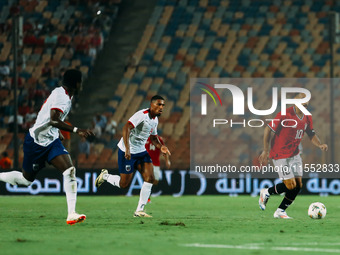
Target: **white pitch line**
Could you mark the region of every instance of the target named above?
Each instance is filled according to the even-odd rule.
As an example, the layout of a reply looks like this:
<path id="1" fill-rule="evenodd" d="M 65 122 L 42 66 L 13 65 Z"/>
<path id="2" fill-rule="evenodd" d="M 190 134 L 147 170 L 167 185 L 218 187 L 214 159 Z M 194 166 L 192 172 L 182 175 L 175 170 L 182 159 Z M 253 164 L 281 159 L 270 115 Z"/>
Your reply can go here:
<path id="1" fill-rule="evenodd" d="M 340 243 L 325 243 L 315 242 L 312 242 L 308 243 L 291 243 L 286 245 L 312 245 L 327 246 L 340 246 Z"/>
<path id="2" fill-rule="evenodd" d="M 265 243 L 247 243 L 242 245 L 246 246 L 254 246 L 265 245 Z"/>
<path id="3" fill-rule="evenodd" d="M 258 246 L 238 245 L 233 245 L 213 244 L 207 244 L 194 243 L 190 244 L 183 244 L 182 246 L 190 247 L 207 248 L 215 248 L 234 249 L 255 250 L 271 250 L 292 251 L 301 251 L 314 252 L 335 253 L 340 253 L 340 249 L 329 249 L 319 248 L 299 247 L 262 247 Z"/>
<path id="4" fill-rule="evenodd" d="M 317 248 L 299 247 L 272 247 L 269 249 L 274 250 L 291 251 L 300 251 L 317 252 L 321 252 L 336 253 L 340 253 L 340 249 L 331 249 Z"/>
<path id="5" fill-rule="evenodd" d="M 281 243 L 281 245 L 290 246 L 298 246 L 296 245 L 303 246 L 311 246 L 309 245 L 316 246 L 340 246 L 340 242 L 335 242 L 337 243 L 331 242 L 333 243 L 323 242 L 295 242 L 293 243 Z M 257 246 L 261 245 L 265 245 L 265 243 L 247 243 L 245 244 L 241 244 L 244 245 Z"/>
<path id="6" fill-rule="evenodd" d="M 265 249 L 258 246 L 253 246 L 235 245 L 231 245 L 213 244 L 204 244 L 194 243 L 192 244 L 183 244 L 183 246 L 190 247 L 207 248 L 218 248 L 235 249 L 245 249 L 254 250 L 258 250 Z"/>

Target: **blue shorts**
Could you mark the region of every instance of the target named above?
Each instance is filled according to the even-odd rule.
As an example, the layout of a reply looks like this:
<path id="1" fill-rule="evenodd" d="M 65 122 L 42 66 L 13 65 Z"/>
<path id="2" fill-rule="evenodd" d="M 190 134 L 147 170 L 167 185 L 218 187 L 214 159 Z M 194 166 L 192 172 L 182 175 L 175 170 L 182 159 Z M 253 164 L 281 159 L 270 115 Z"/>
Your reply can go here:
<path id="1" fill-rule="evenodd" d="M 27 172 L 36 172 L 40 170 L 45 167 L 45 162 L 49 162 L 56 157 L 63 154 L 69 154 L 61 142 L 59 138 L 54 141 L 46 147 L 36 144 L 33 139 L 30 135 L 30 133 L 28 133 L 25 138 L 23 147 L 24 153 L 23 165 L 23 169 Z"/>
<path id="2" fill-rule="evenodd" d="M 134 173 L 134 172 L 137 168 L 138 165 L 144 163 L 152 163 L 151 157 L 149 155 L 147 151 L 141 152 L 142 153 L 131 154 L 131 158 L 130 160 L 126 160 L 125 156 L 125 152 L 121 151 L 123 150 L 118 149 L 118 159 L 119 173 L 125 174 L 129 174 Z"/>

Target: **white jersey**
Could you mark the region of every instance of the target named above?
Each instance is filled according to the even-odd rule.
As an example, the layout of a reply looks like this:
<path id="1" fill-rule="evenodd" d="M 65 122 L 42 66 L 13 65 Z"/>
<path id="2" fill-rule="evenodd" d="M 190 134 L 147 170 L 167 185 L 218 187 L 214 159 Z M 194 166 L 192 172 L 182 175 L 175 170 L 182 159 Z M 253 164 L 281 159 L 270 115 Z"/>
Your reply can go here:
<path id="1" fill-rule="evenodd" d="M 38 114 L 36 121 L 33 127 L 29 131 L 31 136 L 34 140 L 34 142 L 42 146 L 46 147 L 58 138 L 59 138 L 59 129 L 50 125 L 50 111 L 54 109 L 60 111 L 62 114 L 60 119 L 64 121 L 69 112 L 71 108 L 71 98 L 63 87 L 59 87 L 54 89 L 50 95 L 46 100 Z"/>
<path id="2" fill-rule="evenodd" d="M 131 129 L 129 138 L 130 152 L 132 154 L 134 154 L 146 151 L 145 145 L 150 135 L 157 135 L 157 131 L 158 119 L 157 117 L 153 118 L 150 118 L 149 113 L 149 109 L 144 109 L 135 113 L 128 121 L 133 125 L 134 129 Z M 125 147 L 124 142 L 122 137 L 118 144 L 119 149 L 125 152 Z"/>

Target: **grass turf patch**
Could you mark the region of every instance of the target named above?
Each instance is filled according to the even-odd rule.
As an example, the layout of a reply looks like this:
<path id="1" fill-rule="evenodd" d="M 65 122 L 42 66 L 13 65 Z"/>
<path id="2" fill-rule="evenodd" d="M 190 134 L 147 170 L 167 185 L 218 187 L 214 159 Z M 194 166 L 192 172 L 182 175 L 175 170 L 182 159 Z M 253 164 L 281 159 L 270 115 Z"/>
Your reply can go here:
<path id="1" fill-rule="evenodd" d="M 309 254 L 324 253 L 331 254 L 340 249 L 338 220 L 339 204 L 338 197 L 298 196 L 296 202 L 286 211 L 294 220 L 273 219 L 273 214 L 276 208 L 282 200 L 282 196 L 272 196 L 268 203 L 266 211 L 261 211 L 258 206 L 258 197 L 242 196 L 237 197 L 221 196 L 186 196 L 177 198 L 166 196 L 152 198 L 152 203 L 147 205 L 147 212 L 152 214 L 153 218 L 133 218 L 133 213 L 137 205 L 138 197 L 104 196 L 78 196 L 77 212 L 87 214 L 86 222 L 70 226 L 66 225 L 66 204 L 65 197 L 59 196 L 1 196 L 0 201 L 0 250 L 2 255 L 49 254 L 122 254 L 284 254 L 288 252 L 276 247 L 291 247 L 290 254 Z M 309 204 L 317 201 L 324 203 L 327 208 L 327 217 L 322 220 L 313 220 L 306 216 Z M 296 248 L 307 248 L 315 250 L 297 250 Z"/>

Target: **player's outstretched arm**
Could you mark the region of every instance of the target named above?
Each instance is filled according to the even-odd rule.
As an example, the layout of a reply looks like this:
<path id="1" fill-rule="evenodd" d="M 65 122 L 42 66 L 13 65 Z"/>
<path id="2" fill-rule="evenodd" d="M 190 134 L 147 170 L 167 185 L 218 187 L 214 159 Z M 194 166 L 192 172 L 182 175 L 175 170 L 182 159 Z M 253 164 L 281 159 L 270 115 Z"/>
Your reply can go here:
<path id="1" fill-rule="evenodd" d="M 169 168 L 170 170 L 171 164 L 170 158 L 169 154 L 164 154 L 166 166 L 168 170 Z"/>
<path id="2" fill-rule="evenodd" d="M 264 148 L 263 151 L 259 157 L 259 161 L 261 165 L 266 165 L 268 164 L 269 148 L 269 144 L 271 136 L 271 129 L 267 126 L 266 125 L 264 132 L 263 144 Z"/>
<path id="3" fill-rule="evenodd" d="M 157 136 L 158 135 L 150 135 L 150 140 L 155 147 L 161 150 L 162 153 L 165 154 L 171 155 L 171 154 L 168 148 L 164 145 L 162 145 Z"/>
<path id="4" fill-rule="evenodd" d="M 75 132 L 76 133 L 80 136 L 82 137 L 86 137 L 94 135 L 94 134 L 91 130 L 87 129 L 82 129 L 74 127 L 68 124 L 61 120 L 61 112 L 53 109 L 50 113 L 50 125 L 59 129 L 71 132 Z"/>
<path id="5" fill-rule="evenodd" d="M 89 129 L 87 129 L 73 128 L 73 132 L 77 133 L 80 137 L 84 137 L 86 138 L 90 136 L 95 136 L 95 134 Z"/>
<path id="6" fill-rule="evenodd" d="M 131 159 L 131 155 L 130 150 L 129 140 L 131 129 L 135 128 L 131 122 L 128 122 L 124 125 L 123 130 L 123 139 L 125 147 L 125 157 L 128 161 L 129 160 Z"/>
<path id="7" fill-rule="evenodd" d="M 318 136 L 315 134 L 311 139 L 311 141 L 315 146 L 320 148 L 323 151 L 327 151 L 328 149 L 328 145 L 326 144 L 321 144 L 321 142 Z"/>

